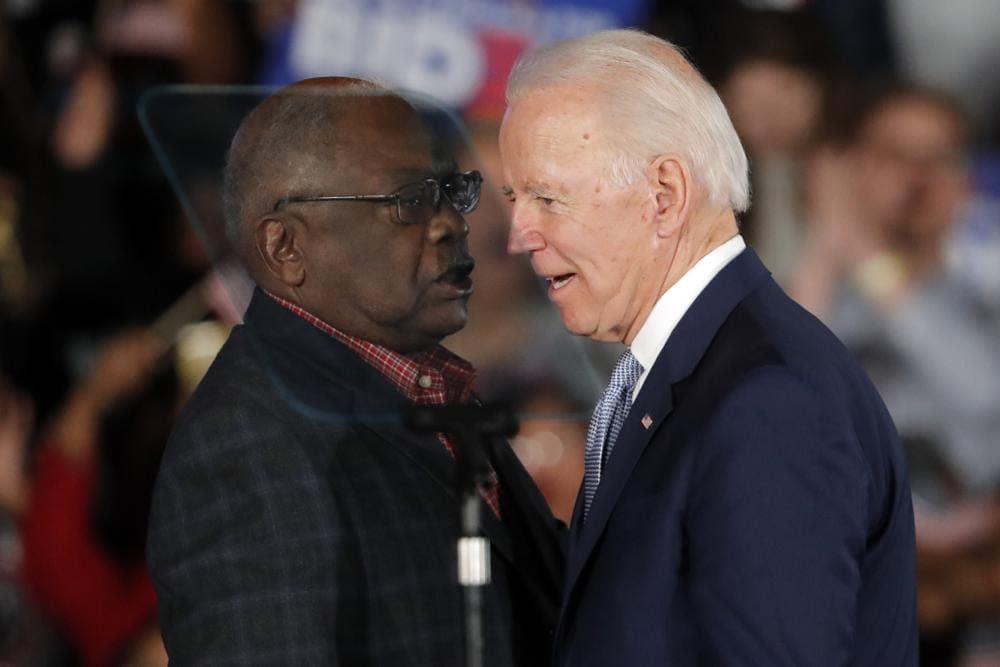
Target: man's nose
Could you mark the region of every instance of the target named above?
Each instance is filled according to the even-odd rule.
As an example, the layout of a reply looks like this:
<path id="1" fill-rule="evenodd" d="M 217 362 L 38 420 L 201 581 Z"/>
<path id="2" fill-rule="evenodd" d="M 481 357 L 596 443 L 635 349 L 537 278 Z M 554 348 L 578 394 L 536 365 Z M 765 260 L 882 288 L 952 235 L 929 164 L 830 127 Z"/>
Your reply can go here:
<path id="1" fill-rule="evenodd" d="M 428 224 L 428 237 L 432 243 L 463 241 L 469 236 L 469 226 L 463 215 L 459 213 L 447 201 L 443 201 L 437 213 L 433 216 Z"/>
<path id="2" fill-rule="evenodd" d="M 544 248 L 545 244 L 544 238 L 539 231 L 535 222 L 522 206 L 521 207 L 516 201 L 511 211 L 511 224 L 507 247 L 508 253 L 513 254 L 527 253 Z"/>

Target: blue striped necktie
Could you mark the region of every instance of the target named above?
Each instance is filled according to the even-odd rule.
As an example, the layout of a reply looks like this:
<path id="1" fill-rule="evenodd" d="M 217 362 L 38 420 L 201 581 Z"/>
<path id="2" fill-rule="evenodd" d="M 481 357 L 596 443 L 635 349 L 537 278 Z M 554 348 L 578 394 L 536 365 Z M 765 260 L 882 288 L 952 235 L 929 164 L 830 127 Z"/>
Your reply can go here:
<path id="1" fill-rule="evenodd" d="M 584 518 L 585 520 L 601 479 L 603 468 L 609 457 L 622 426 L 632 404 L 632 390 L 644 369 L 628 349 L 620 356 L 609 383 L 595 409 L 589 425 L 585 455 L 584 498 Z"/>

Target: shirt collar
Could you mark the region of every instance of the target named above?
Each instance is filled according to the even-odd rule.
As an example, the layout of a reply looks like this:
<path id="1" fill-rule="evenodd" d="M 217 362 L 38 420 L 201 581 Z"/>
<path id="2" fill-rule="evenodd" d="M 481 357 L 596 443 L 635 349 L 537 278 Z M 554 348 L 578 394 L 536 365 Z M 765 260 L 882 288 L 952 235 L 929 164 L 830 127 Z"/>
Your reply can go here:
<path id="1" fill-rule="evenodd" d="M 742 235 L 737 234 L 704 256 L 658 299 L 648 317 L 633 340 L 630 350 L 644 369 L 633 391 L 633 396 L 637 396 L 640 388 L 671 334 L 691 305 L 717 274 L 747 247 Z"/>
<path id="2" fill-rule="evenodd" d="M 387 379 L 412 403 L 422 405 L 441 405 L 447 403 L 468 403 L 472 396 L 472 386 L 476 373 L 474 367 L 470 363 L 439 345 L 413 354 L 407 355 L 338 330 L 295 303 L 286 300 L 268 291 L 263 290 L 271 299 L 325 333 L 338 340 Z"/>

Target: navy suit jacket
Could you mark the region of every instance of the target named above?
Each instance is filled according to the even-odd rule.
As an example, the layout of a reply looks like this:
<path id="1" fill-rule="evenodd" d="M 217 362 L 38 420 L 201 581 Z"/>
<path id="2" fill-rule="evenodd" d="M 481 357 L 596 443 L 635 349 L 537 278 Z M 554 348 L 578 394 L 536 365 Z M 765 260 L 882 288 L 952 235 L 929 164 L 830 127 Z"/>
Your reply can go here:
<path id="1" fill-rule="evenodd" d="M 407 402 L 392 384 L 342 344 L 257 291 L 241 327 L 236 328 L 181 415 L 162 462 L 154 496 L 147 555 L 157 593 L 163 637 L 175 664 L 301 664 L 362 666 L 461 665 L 462 596 L 456 577 L 456 538 L 459 526 L 454 460 L 434 435 L 417 435 L 399 424 L 396 411 Z M 487 509 L 483 513 L 484 532 L 492 541 L 493 583 L 484 590 L 486 666 L 540 665 L 549 659 L 564 563 L 553 520 L 544 500 L 505 442 L 494 442 L 488 452 L 501 482 L 502 522 Z"/>
<path id="2" fill-rule="evenodd" d="M 578 505 L 571 529 L 564 603 L 556 637 L 558 665 L 771 665 L 917 665 L 914 526 L 904 456 L 892 422 L 873 386 L 840 342 L 819 322 L 782 293 L 752 250 L 746 250 L 722 270 L 698 297 L 670 337 L 637 396 L 613 450 L 585 524 Z"/>

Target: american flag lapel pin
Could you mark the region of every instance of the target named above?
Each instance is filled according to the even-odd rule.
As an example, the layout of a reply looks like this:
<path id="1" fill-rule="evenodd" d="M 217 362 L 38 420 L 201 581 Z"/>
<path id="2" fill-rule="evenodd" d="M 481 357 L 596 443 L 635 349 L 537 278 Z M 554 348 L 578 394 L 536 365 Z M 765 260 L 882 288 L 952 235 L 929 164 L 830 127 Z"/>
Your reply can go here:
<path id="1" fill-rule="evenodd" d="M 643 427 L 648 430 L 653 422 L 652 418 L 649 414 L 645 414 L 640 420 Z"/>

